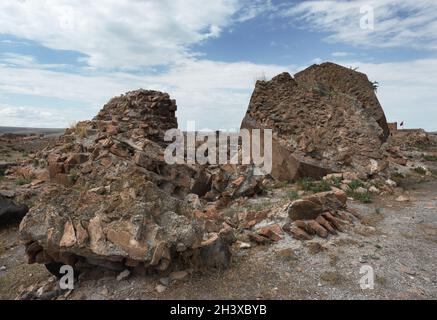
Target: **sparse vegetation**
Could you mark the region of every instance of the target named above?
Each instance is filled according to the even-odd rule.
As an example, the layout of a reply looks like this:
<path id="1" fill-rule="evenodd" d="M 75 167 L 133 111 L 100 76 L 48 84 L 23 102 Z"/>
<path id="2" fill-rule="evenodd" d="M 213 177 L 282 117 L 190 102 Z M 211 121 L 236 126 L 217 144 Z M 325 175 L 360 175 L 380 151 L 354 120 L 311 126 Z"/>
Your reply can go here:
<path id="1" fill-rule="evenodd" d="M 304 177 L 298 181 L 298 185 L 305 191 L 310 191 L 316 193 L 320 192 L 329 191 L 331 190 L 331 185 L 329 181 L 323 180 L 319 181 L 315 181 L 311 178 L 307 177 Z"/>
<path id="2" fill-rule="evenodd" d="M 349 189 L 347 192 L 348 197 L 350 197 L 357 201 L 368 204 L 368 203 L 372 203 L 373 201 L 371 194 L 369 192 L 363 193 L 359 193 L 353 190 L 354 189 Z"/>
<path id="3" fill-rule="evenodd" d="M 426 170 L 422 167 L 417 167 L 413 168 L 413 171 L 421 175 L 425 175 L 426 174 Z"/>
<path id="4" fill-rule="evenodd" d="M 16 180 L 15 183 L 18 186 L 20 186 L 28 184 L 32 181 L 30 180 L 32 179 L 20 178 Z"/>
<path id="5" fill-rule="evenodd" d="M 84 138 L 88 137 L 88 131 L 86 127 L 87 126 L 78 125 L 77 130 L 76 128 L 76 133 L 78 134 L 80 138 Z"/>
<path id="6" fill-rule="evenodd" d="M 287 190 L 286 193 L 285 198 L 288 200 L 293 201 L 299 199 L 300 197 L 297 191 L 295 190 Z"/>
<path id="7" fill-rule="evenodd" d="M 78 173 L 75 169 L 71 169 L 73 170 L 70 170 L 70 172 L 68 176 L 71 181 L 76 182 L 78 178 Z"/>
<path id="8" fill-rule="evenodd" d="M 351 181 L 348 185 L 348 186 L 351 190 L 355 190 L 361 187 L 365 187 L 363 182 L 360 180 L 355 180 Z"/>
<path id="9" fill-rule="evenodd" d="M 437 156 L 428 155 L 424 155 L 424 160 L 429 161 L 437 162 Z"/>
<path id="10" fill-rule="evenodd" d="M 333 177 L 327 181 L 333 186 L 337 188 L 340 188 L 341 184 L 341 179 L 339 178 Z"/>

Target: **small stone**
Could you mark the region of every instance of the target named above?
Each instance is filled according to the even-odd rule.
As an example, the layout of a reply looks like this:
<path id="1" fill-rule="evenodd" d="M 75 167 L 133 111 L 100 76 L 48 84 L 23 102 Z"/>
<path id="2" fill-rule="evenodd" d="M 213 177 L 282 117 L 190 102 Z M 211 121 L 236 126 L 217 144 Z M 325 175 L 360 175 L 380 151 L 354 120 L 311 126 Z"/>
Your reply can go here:
<path id="1" fill-rule="evenodd" d="M 170 273 L 169 277 L 171 281 L 178 280 L 182 280 L 188 276 L 188 272 L 184 271 L 178 271 Z"/>
<path id="2" fill-rule="evenodd" d="M 167 287 L 163 285 L 160 284 L 156 286 L 155 289 L 158 293 L 164 293 L 162 292 L 166 291 Z"/>
<path id="3" fill-rule="evenodd" d="M 0 271 L 6 271 L 6 265 L 5 267 L 4 265 L 0 267 Z"/>
<path id="4" fill-rule="evenodd" d="M 396 187 L 397 186 L 396 182 L 390 179 L 389 179 L 385 182 L 388 186 L 392 187 Z"/>
<path id="5" fill-rule="evenodd" d="M 343 175 L 343 179 L 348 180 L 358 180 L 359 178 L 357 173 L 353 172 L 344 172 Z"/>
<path id="6" fill-rule="evenodd" d="M 125 269 L 125 270 L 118 274 L 118 276 L 116 278 L 117 281 L 122 281 L 127 279 L 130 275 L 130 271 L 127 269 Z"/>
<path id="7" fill-rule="evenodd" d="M 406 196 L 400 195 L 402 196 L 400 196 L 397 198 L 396 199 L 397 202 L 409 202 L 410 200 L 410 198 Z"/>
<path id="8" fill-rule="evenodd" d="M 242 242 L 241 242 L 239 246 L 240 249 L 247 249 L 251 248 L 251 247 L 250 243 Z"/>
<path id="9" fill-rule="evenodd" d="M 93 188 L 88 191 L 90 193 L 95 193 L 101 195 L 103 195 L 106 191 L 105 187 L 95 187 L 97 188 Z"/>
<path id="10" fill-rule="evenodd" d="M 167 287 L 170 283 L 170 278 L 166 277 L 161 278 L 159 280 L 160 284 Z"/>
<path id="11" fill-rule="evenodd" d="M 358 187 L 355 191 L 356 193 L 361 194 L 366 194 L 367 192 L 367 190 L 366 189 L 362 187 Z"/>
<path id="12" fill-rule="evenodd" d="M 100 292 L 101 295 L 106 296 L 109 294 L 109 291 L 107 287 L 104 287 Z"/>
<path id="13" fill-rule="evenodd" d="M 369 192 L 374 193 L 376 194 L 380 192 L 380 190 L 374 186 L 372 186 L 369 188 Z"/>

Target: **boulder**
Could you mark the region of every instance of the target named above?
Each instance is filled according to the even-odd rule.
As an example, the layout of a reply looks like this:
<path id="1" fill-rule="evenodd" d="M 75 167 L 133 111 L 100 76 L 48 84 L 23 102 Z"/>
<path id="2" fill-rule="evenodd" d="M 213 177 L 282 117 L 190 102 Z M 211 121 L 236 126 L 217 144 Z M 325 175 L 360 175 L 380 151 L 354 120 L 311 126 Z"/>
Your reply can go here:
<path id="1" fill-rule="evenodd" d="M 346 193 L 342 190 L 336 189 L 336 190 L 314 194 L 315 195 L 308 196 L 302 199 L 299 199 L 292 202 L 287 206 L 286 210 L 291 220 L 295 221 L 298 220 L 310 220 L 315 219 L 323 212 L 333 210 L 337 210 L 346 207 L 347 197 Z"/>
<path id="2" fill-rule="evenodd" d="M 230 261 L 229 236 L 222 233 L 206 241 L 207 231 L 194 214 L 194 210 L 202 206 L 199 197 L 208 192 L 214 192 L 219 198 L 233 176 L 228 176 L 220 186 L 220 190 L 212 190 L 213 175 L 204 167 L 181 164 L 167 164 L 164 159 L 164 149 L 169 142 L 164 142 L 164 134 L 167 129 L 177 128 L 176 103 L 165 93 L 155 91 L 137 90 L 112 99 L 103 108 L 93 120 L 81 122 L 60 137 L 55 146 L 39 152 L 37 163 L 47 163 L 50 182 L 41 193 L 38 200 L 20 224 L 20 237 L 25 246 L 30 263 L 69 263 L 76 267 L 96 265 L 119 272 L 131 267 L 162 271 L 167 270 L 172 262 L 179 260 L 187 263 L 192 260 L 207 266 L 226 267 Z M 248 179 L 239 189 L 231 184 L 229 193 L 250 194 L 258 184 Z M 8 205 L 8 212 L 19 212 L 22 217 L 27 209 L 21 211 Z M 223 175 L 219 167 L 217 175 Z"/>
<path id="3" fill-rule="evenodd" d="M 383 111 L 377 99 L 372 85 L 364 74 L 330 63 L 315 65 L 293 76 L 287 73 L 280 74 L 269 81 L 257 81 L 247 112 L 240 127 L 247 129 L 273 129 L 273 161 L 272 176 L 280 180 L 295 180 L 302 177 L 310 177 L 319 179 L 331 173 L 342 172 L 348 169 L 366 174 L 374 174 L 376 170 L 384 168 L 381 147 L 388 137 L 388 128 Z"/>

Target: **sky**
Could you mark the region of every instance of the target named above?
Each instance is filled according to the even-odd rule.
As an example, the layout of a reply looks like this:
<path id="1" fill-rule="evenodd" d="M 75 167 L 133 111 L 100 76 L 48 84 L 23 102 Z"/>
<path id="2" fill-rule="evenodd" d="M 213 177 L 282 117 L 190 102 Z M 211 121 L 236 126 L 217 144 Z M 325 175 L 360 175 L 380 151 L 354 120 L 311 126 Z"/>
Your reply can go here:
<path id="1" fill-rule="evenodd" d="M 377 94 L 389 121 L 404 121 L 406 128 L 424 128 L 429 131 L 437 131 L 437 0 L 319 1 L 231 0 L 95 0 L 1 0 L 0 5 L 0 126 L 49 127 L 68 127 L 78 121 L 91 119 L 110 98 L 138 88 L 150 89 L 168 92 L 177 101 L 179 126 L 183 129 L 188 121 L 196 121 L 197 129 L 227 129 L 238 128 L 245 113 L 257 79 L 269 79 L 285 70 L 293 74 L 315 63 L 330 61 L 365 72 L 370 80 L 379 82 Z"/>

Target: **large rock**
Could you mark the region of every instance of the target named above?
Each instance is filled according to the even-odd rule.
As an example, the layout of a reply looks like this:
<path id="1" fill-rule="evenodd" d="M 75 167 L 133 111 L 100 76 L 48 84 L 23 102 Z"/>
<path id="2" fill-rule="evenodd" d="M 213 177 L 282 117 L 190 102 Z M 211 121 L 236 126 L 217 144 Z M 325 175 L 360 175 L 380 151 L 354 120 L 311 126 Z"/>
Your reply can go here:
<path id="1" fill-rule="evenodd" d="M 364 74 L 330 63 L 315 65 L 297 74 L 294 79 L 289 73 L 280 74 L 269 81 L 257 81 L 246 115 L 240 128 L 255 129 L 273 129 L 273 164 L 272 175 L 279 180 L 294 180 L 305 176 L 320 178 L 329 173 L 354 170 L 366 174 L 371 174 L 383 167 L 381 146 L 385 141 L 388 134 L 384 113 L 377 99 L 372 85 Z"/>
<path id="2" fill-rule="evenodd" d="M 291 220 L 308 220 L 315 219 L 323 212 L 332 210 L 333 211 L 346 207 L 347 197 L 346 193 L 338 189 L 333 191 L 323 192 L 308 196 L 303 199 L 299 199 L 294 201 L 290 203 L 286 210 Z"/>
<path id="3" fill-rule="evenodd" d="M 128 267 L 150 268 L 166 270 L 172 261 L 202 261 L 211 246 L 217 246 L 221 252 L 227 252 L 226 243 L 210 240 L 201 223 L 196 222 L 191 203 L 185 200 L 187 195 L 198 191 L 205 193 L 212 182 L 207 182 L 198 167 L 181 164 L 169 165 L 164 160 L 164 130 L 178 127 L 175 115 L 176 105 L 167 94 L 154 91 L 138 90 L 113 99 L 102 109 L 94 120 L 79 123 L 75 128 L 68 129 L 54 148 L 40 152 L 38 162 L 47 164 L 51 184 L 47 186 L 37 202 L 23 220 L 20 226 L 20 236 L 25 246 L 30 263 L 67 263 L 77 266 L 90 264 L 121 271 Z M 220 254 L 213 265 L 228 265 L 229 255 Z"/>
<path id="4" fill-rule="evenodd" d="M 314 65 L 301 72 L 295 74 L 295 80 L 301 85 L 305 85 L 309 87 L 316 88 L 329 94 L 340 94 L 354 97 L 361 105 L 377 122 L 383 131 L 383 135 L 382 140 L 384 141 L 388 138 L 390 134 L 385 114 L 376 96 L 375 91 L 374 83 L 370 82 L 367 76 L 363 73 L 355 71 L 349 68 L 343 67 L 336 64 L 327 62 L 320 65 Z"/>

